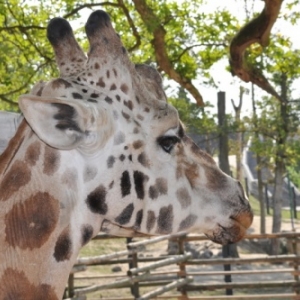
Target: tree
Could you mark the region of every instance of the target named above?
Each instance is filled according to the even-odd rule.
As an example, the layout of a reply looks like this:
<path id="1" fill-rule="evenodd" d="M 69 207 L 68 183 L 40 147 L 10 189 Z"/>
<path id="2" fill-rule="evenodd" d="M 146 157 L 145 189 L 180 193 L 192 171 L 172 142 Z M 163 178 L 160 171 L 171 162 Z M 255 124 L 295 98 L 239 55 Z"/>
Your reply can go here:
<path id="1" fill-rule="evenodd" d="M 274 35 L 270 36 L 273 25 L 280 16 L 281 5 L 290 10 L 290 16 L 282 16 L 292 22 L 298 21 L 299 13 L 292 10 L 294 6 L 299 4 L 299 0 L 287 0 L 282 5 L 282 0 L 265 0 L 265 9 L 240 29 L 238 19 L 229 11 L 219 9 L 211 13 L 202 13 L 203 0 L 177 2 L 179 1 L 114 0 L 107 2 L 98 2 L 92 1 L 83 4 L 75 0 L 57 1 L 37 1 L 8 0 L 0 2 L 0 109 L 17 110 L 17 97 L 21 94 L 28 93 L 33 84 L 40 80 L 47 80 L 58 75 L 55 66 L 51 49 L 46 37 L 45 29 L 50 17 L 61 16 L 72 22 L 93 9 L 104 9 L 110 14 L 114 24 L 133 60 L 139 63 L 149 63 L 155 66 L 165 78 L 175 81 L 191 95 L 199 106 L 203 106 L 204 101 L 194 82 L 196 78 L 201 84 L 215 85 L 209 71 L 213 64 L 230 54 L 230 66 L 232 74 L 247 82 L 251 81 L 277 99 L 281 104 L 282 117 L 290 114 L 286 104 L 283 75 L 287 77 L 286 87 L 300 73 L 298 69 L 299 53 L 288 48 L 287 38 Z M 288 135 L 284 128 L 284 123 L 282 129 L 282 135 L 279 141 L 277 165 L 280 170 L 280 156 L 285 155 L 281 148 Z M 79 40 L 83 37 L 81 24 L 76 23 L 76 35 Z M 201 111 L 202 121 L 211 119 L 205 110 Z M 283 55 L 289 59 L 273 61 Z M 274 45 L 282 38 L 281 48 Z M 267 73 L 262 74 L 265 68 Z M 269 75 L 276 74 L 275 78 Z"/>
<path id="2" fill-rule="evenodd" d="M 279 104 L 278 110 L 278 117 L 276 120 L 276 125 L 275 153 L 274 157 L 275 165 L 274 171 L 275 175 L 275 187 L 273 197 L 273 205 L 274 207 L 272 232 L 279 232 L 281 227 L 281 214 L 283 181 L 286 168 L 286 159 L 287 153 L 286 144 L 290 130 L 289 128 L 290 118 L 289 97 L 288 93 L 290 85 L 289 81 L 294 80 L 299 76 L 300 69 L 296 63 L 299 59 L 299 51 L 295 51 L 285 47 L 289 45 L 289 41 L 283 37 L 277 36 L 275 44 L 274 37 L 270 40 L 270 35 L 271 29 L 279 14 L 282 3 L 282 0 L 265 0 L 265 6 L 262 12 L 255 18 L 245 25 L 233 39 L 230 46 L 230 60 L 232 72 L 246 82 L 251 81 L 278 100 Z M 251 49 L 249 50 L 249 46 L 255 43 L 259 43 L 259 49 L 266 47 L 265 51 L 261 53 L 259 62 L 256 55 L 251 54 Z M 278 241 L 274 240 L 273 244 L 271 248 L 272 254 L 278 254 L 279 248 Z M 262 72 L 263 68 L 269 74 L 269 80 Z M 250 52 L 246 53 L 246 49 Z"/>
<path id="3" fill-rule="evenodd" d="M 214 155 L 216 151 L 217 147 L 216 148 L 217 143 L 216 142 L 219 129 L 215 120 L 215 115 L 211 114 L 208 110 L 210 106 L 208 102 L 204 107 L 197 106 L 197 103 L 191 101 L 183 88 L 179 86 L 178 95 L 169 99 L 169 102 L 177 109 L 181 120 L 186 128 L 188 132 L 199 146 L 204 146 L 206 152 L 212 155 Z"/>
<path id="4" fill-rule="evenodd" d="M 51 17 L 60 16 L 65 18 L 72 22 L 93 9 L 104 9 L 110 14 L 115 26 L 132 57 L 135 62 L 154 64 L 163 75 L 170 79 L 175 81 L 189 92 L 199 105 L 203 105 L 203 98 L 192 81 L 199 75 L 209 82 L 213 81 L 207 70 L 220 58 L 225 57 L 230 40 L 237 28 L 237 20 L 227 11 L 218 11 L 212 14 L 204 14 L 199 10 L 203 0 L 179 2 L 175 1 L 115 0 L 108 2 L 93 2 L 82 4 L 75 0 L 57 1 L 56 2 L 11 0 L 0 3 L 0 91 L 1 109 L 17 109 L 16 101 L 18 96 L 29 91 L 31 86 L 39 80 L 46 80 L 58 75 L 54 65 L 52 52 L 46 37 L 45 27 Z M 82 38 L 82 30 L 77 28 L 76 37 Z M 78 27 L 84 25 L 80 23 Z"/>

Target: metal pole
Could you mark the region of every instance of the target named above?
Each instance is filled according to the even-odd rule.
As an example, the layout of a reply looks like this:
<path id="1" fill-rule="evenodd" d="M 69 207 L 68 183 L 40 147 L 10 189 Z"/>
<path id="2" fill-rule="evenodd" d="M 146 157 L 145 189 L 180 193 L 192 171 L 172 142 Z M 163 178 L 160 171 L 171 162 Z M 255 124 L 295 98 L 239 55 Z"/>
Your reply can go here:
<path id="1" fill-rule="evenodd" d="M 266 183 L 265 188 L 265 192 L 266 204 L 267 214 L 270 215 L 270 207 L 269 203 L 268 190 L 268 186 Z"/>

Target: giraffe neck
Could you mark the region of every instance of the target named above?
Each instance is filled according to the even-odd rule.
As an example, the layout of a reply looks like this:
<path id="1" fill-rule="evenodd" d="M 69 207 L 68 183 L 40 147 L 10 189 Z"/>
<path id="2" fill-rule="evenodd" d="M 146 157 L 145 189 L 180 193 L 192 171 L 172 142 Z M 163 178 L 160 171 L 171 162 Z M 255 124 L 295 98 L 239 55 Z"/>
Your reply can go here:
<path id="1" fill-rule="evenodd" d="M 24 138 L 31 130 L 27 123 L 25 119 L 24 118 L 19 126 L 17 131 L 14 137 L 10 140 L 9 144 L 1 155 L 0 158 L 0 179 L 1 179 L 7 168 L 18 150 L 24 139 Z"/>
<path id="2" fill-rule="evenodd" d="M 57 295 L 62 294 L 70 271 L 77 257 L 79 250 L 100 228 L 100 222 L 94 214 L 80 207 L 85 204 L 77 199 L 84 199 L 82 186 L 79 182 L 89 175 L 81 176 L 80 172 L 72 167 L 71 161 L 61 164 L 65 157 L 64 151 L 55 150 L 46 145 L 37 138 L 24 120 L 19 128 L 15 137 L 10 143 L 9 150 L 5 152 L 0 161 L 2 179 L 0 186 L 0 204 L 3 209 L 0 210 L 0 282 L 6 282 L 0 288 L 0 299 L 6 299 L 7 294 L 9 299 L 19 299 L 15 294 L 20 287 L 26 287 L 26 291 L 18 291 L 26 294 L 32 291 L 32 298 L 45 290 L 46 296 L 42 295 L 40 299 L 58 299 Z M 80 155 L 73 154 L 73 159 L 77 161 L 76 165 L 80 166 Z M 48 191 L 45 187 L 44 181 L 51 181 Z M 84 220 L 90 220 L 88 225 Z M 57 188 L 63 184 L 64 188 Z"/>

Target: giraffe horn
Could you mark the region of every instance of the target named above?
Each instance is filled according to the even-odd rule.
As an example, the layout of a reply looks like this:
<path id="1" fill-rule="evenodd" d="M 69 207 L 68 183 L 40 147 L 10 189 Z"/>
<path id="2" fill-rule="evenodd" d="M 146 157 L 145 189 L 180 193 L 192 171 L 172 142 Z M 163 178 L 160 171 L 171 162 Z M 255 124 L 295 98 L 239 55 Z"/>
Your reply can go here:
<path id="1" fill-rule="evenodd" d="M 86 56 L 74 37 L 72 29 L 68 21 L 62 18 L 53 18 L 49 23 L 47 29 L 47 36 L 54 50 L 55 54 L 56 61 L 60 72 L 61 77 L 66 77 L 71 75 L 75 75 L 82 71 L 84 67 L 86 60 Z"/>
<path id="2" fill-rule="evenodd" d="M 85 28 L 87 36 L 89 40 L 90 45 L 89 58 L 104 58 L 110 56 L 115 58 L 119 56 L 123 56 L 126 52 L 126 51 L 119 37 L 112 26 L 111 21 L 109 15 L 105 12 L 101 10 L 97 10 L 92 13 L 88 19 Z"/>

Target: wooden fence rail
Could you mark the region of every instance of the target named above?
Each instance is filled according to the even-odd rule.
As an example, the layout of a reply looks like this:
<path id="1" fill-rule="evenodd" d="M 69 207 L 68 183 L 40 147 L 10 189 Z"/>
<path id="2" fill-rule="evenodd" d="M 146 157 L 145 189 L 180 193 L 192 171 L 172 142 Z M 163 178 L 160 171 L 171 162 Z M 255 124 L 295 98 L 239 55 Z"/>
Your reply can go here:
<path id="1" fill-rule="evenodd" d="M 297 251 L 297 244 L 300 240 L 300 233 L 292 232 L 275 234 L 256 234 L 246 236 L 247 240 L 261 239 L 284 238 L 288 240 L 292 250 L 292 254 L 273 256 L 267 256 L 235 258 L 225 258 L 193 259 L 191 253 L 184 253 L 184 243 L 188 242 L 205 241 L 206 237 L 202 235 L 191 235 L 179 234 L 175 236 L 167 236 L 144 240 L 127 244 L 127 250 L 99 256 L 79 258 L 70 275 L 69 284 L 65 294 L 68 299 L 99 299 L 101 298 L 88 298 L 88 294 L 93 292 L 127 288 L 131 289 L 132 297 L 105 297 L 101 296 L 102 300 L 151 299 L 197 299 L 201 300 L 210 299 L 283 299 L 300 299 L 300 289 L 299 272 L 300 257 Z M 170 240 L 178 242 L 178 255 L 153 257 L 140 257 L 143 248 L 152 244 Z M 76 275 L 92 266 L 121 264 L 130 264 L 127 273 L 120 275 L 106 275 L 82 277 Z M 223 282 L 222 276 L 230 274 L 239 278 L 255 275 L 270 274 L 277 272 L 278 280 L 271 279 L 265 280 L 252 280 L 248 277 L 246 281 L 235 281 L 228 283 Z M 211 271 L 201 270 L 189 270 L 195 267 L 222 266 L 228 264 L 240 267 L 244 265 L 251 266 L 253 270 L 235 270 L 227 271 L 215 270 Z M 99 281 L 110 278 L 112 282 L 81 287 L 76 286 L 76 280 L 83 279 L 91 279 Z M 220 295 L 220 290 L 223 291 L 228 288 L 232 289 L 237 293 L 243 293 L 229 296 Z M 218 281 L 205 281 L 208 276 L 221 276 Z M 259 264 L 264 264 L 270 266 L 262 270 L 254 268 Z M 97 235 L 95 241 L 110 238 L 106 235 Z M 156 270 L 166 266 L 172 266 L 172 270 Z M 207 295 L 207 291 L 217 293 L 213 295 Z M 284 268 L 273 269 L 278 265 Z M 196 279 L 201 277 L 201 284 Z M 149 292 L 149 287 L 155 288 Z M 143 289 L 147 287 L 147 292 Z"/>

